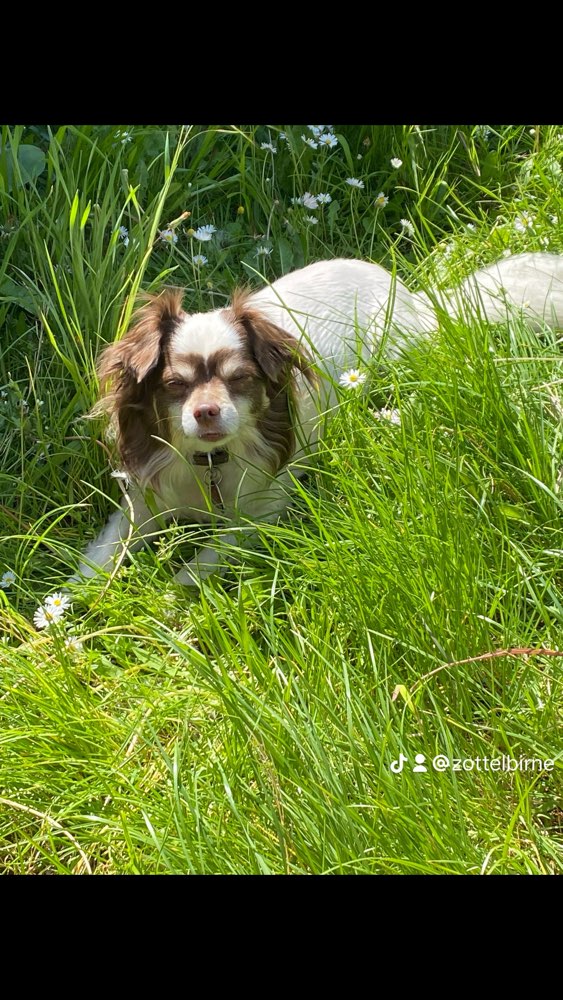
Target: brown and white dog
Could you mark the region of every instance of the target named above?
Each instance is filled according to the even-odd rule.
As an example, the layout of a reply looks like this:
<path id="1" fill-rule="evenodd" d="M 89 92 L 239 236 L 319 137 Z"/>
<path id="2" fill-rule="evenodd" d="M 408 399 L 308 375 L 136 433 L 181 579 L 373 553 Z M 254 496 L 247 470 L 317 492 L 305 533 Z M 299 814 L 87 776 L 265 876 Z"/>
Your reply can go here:
<path id="1" fill-rule="evenodd" d="M 98 363 L 102 397 L 95 411 L 105 411 L 111 418 L 121 462 L 133 485 L 122 509 L 115 512 L 98 538 L 87 548 L 78 572 L 84 578 L 111 569 L 126 544 L 131 551 L 156 534 L 171 517 L 220 528 L 221 549 L 241 547 L 256 521 L 279 518 L 286 507 L 294 470 L 303 467 L 315 449 L 325 419 L 335 407 L 339 374 L 378 355 L 393 357 L 411 341 L 437 328 L 436 306 L 455 317 L 470 309 L 495 322 L 514 309 L 534 322 L 563 326 L 563 256 L 535 253 L 508 258 L 471 276 L 457 289 L 432 300 L 422 293 L 413 293 L 382 267 L 357 260 L 322 261 L 291 273 L 255 293 L 236 292 L 229 307 L 193 314 L 183 311 L 181 290 L 168 290 L 147 298 L 124 337 L 104 350 Z M 220 568 L 221 556 L 216 545 L 205 546 L 175 577 L 180 583 L 193 584 Z"/>

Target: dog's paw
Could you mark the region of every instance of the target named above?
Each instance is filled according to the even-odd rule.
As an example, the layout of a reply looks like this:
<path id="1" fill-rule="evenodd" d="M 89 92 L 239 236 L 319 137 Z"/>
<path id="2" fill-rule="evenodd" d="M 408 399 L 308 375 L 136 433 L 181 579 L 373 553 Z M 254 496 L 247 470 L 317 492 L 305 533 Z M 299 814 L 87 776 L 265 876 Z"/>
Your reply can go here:
<path id="1" fill-rule="evenodd" d="M 184 586 L 199 587 L 203 581 L 215 574 L 221 575 L 225 572 L 226 567 L 220 560 L 219 553 L 214 549 L 205 547 L 177 573 L 175 575 L 176 582 Z"/>
<path id="2" fill-rule="evenodd" d="M 189 566 L 185 566 L 175 574 L 174 578 L 175 582 L 183 586 L 196 588 L 201 585 L 202 579 L 197 571 L 197 567 L 194 571 L 190 570 Z"/>

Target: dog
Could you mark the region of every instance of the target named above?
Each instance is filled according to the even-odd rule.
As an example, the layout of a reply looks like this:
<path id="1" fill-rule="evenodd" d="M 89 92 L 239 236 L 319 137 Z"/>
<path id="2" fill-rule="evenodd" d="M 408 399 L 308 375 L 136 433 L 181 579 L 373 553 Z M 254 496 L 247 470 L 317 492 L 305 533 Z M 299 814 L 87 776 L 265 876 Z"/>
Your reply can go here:
<path id="1" fill-rule="evenodd" d="M 157 295 L 147 295 L 124 338 L 104 348 L 98 368 L 102 397 L 93 412 L 108 414 L 123 469 L 133 486 L 98 538 L 85 551 L 77 574 L 80 579 L 114 568 L 117 559 L 155 536 L 171 517 L 220 529 L 221 545 L 205 544 L 175 577 L 178 583 L 194 586 L 229 563 L 220 553 L 236 553 L 250 541 L 255 522 L 280 518 L 287 506 L 294 476 L 305 470 L 338 400 L 338 381 L 343 372 L 375 358 L 395 358 L 415 341 L 437 329 L 439 313 L 458 319 L 471 312 L 493 323 L 516 311 L 534 325 L 563 325 L 563 256 L 530 252 L 505 259 L 468 277 L 457 289 L 438 294 L 412 293 L 399 279 L 379 265 L 352 259 L 323 260 L 288 274 L 257 292 L 236 290 L 228 306 L 204 313 L 184 312 L 182 290 L 166 289 Z"/>

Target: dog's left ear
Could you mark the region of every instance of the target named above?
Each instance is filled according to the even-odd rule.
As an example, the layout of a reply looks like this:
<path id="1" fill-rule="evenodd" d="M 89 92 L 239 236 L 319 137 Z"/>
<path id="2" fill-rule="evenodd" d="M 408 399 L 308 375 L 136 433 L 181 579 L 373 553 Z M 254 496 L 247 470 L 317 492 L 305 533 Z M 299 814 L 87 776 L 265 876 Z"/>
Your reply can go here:
<path id="1" fill-rule="evenodd" d="M 317 381 L 312 365 L 312 359 L 304 347 L 291 334 L 268 319 L 259 309 L 248 304 L 248 292 L 239 291 L 234 294 L 231 307 L 234 313 L 236 322 L 242 326 L 246 334 L 251 351 L 258 366 L 272 385 L 277 388 L 286 388 L 290 381 L 294 369 L 298 370 L 313 384 Z"/>

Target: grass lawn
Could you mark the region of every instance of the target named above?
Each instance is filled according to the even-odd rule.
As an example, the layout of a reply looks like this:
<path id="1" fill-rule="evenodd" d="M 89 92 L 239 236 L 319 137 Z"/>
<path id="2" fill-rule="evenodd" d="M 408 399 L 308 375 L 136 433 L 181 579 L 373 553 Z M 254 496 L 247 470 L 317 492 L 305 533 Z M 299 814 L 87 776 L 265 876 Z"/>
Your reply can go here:
<path id="1" fill-rule="evenodd" d="M 382 263 L 413 288 L 447 287 L 501 255 L 531 250 L 563 254 L 563 126 L 30 126 L 0 130 L 0 871 L 5 873 L 188 874 L 548 874 L 560 872 L 563 864 L 562 735 L 563 575 L 562 491 L 563 363 L 559 331 L 533 332 L 517 317 L 500 325 L 444 320 L 437 334 L 394 363 L 372 365 L 365 394 L 346 387 L 314 468 L 296 487 L 288 520 L 260 528 L 261 545 L 223 579 L 209 579 L 196 596 L 172 578 L 195 539 L 185 527 L 171 526 L 153 549 L 132 556 L 108 586 L 107 576 L 79 587 L 60 623 L 38 629 L 33 615 L 46 597 L 59 590 L 120 494 L 101 423 L 84 418 L 96 398 L 95 358 L 103 345 L 125 331 L 139 290 L 184 285 L 186 306 L 194 311 L 221 306 L 237 284 L 259 284 L 315 260 L 347 255 Z M 521 758 L 554 763 L 506 770 Z"/>

